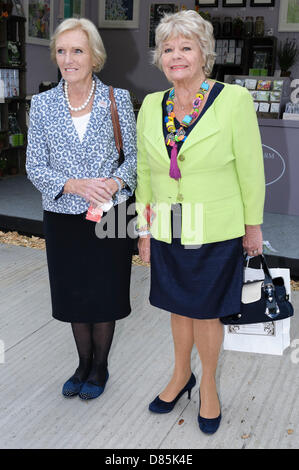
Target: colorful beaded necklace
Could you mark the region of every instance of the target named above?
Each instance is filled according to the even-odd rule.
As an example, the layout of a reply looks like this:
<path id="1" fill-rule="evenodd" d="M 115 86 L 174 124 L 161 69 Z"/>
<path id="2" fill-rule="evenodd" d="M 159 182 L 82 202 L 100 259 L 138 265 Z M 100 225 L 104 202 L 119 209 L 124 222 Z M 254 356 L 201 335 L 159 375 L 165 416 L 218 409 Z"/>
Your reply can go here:
<path id="1" fill-rule="evenodd" d="M 185 128 L 189 127 L 199 117 L 199 109 L 204 99 L 205 94 L 207 93 L 210 87 L 208 83 L 204 81 L 201 86 L 199 91 L 196 95 L 196 97 L 193 103 L 193 108 L 192 112 L 184 117 L 180 127 L 176 130 L 175 121 L 174 105 L 175 93 L 174 87 L 169 93 L 169 96 L 166 102 L 166 110 L 168 115 L 165 119 L 165 123 L 168 134 L 166 140 L 166 145 L 172 147 L 171 154 L 170 177 L 177 180 L 181 178 L 181 173 L 177 163 L 178 147 L 178 142 L 183 142 L 187 139 Z"/>

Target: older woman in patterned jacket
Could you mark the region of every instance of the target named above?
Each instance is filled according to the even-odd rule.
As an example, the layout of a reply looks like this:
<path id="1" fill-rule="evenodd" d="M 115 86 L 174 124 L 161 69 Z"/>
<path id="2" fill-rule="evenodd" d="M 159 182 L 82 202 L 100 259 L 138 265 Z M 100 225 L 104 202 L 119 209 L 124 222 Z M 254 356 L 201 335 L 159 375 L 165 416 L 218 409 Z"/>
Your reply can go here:
<path id="1" fill-rule="evenodd" d="M 93 73 L 101 71 L 106 58 L 105 49 L 97 29 L 88 19 L 68 19 L 59 25 L 52 39 L 51 47 L 52 57 L 61 71 L 62 79 L 56 88 L 33 97 L 31 107 L 27 157 L 27 176 L 42 194 L 44 213 L 44 229 L 46 241 L 53 314 L 54 319 L 71 323 L 79 358 L 79 365 L 73 376 L 63 385 L 63 396 L 70 397 L 77 395 L 83 399 L 96 398 L 103 392 L 108 378 L 108 356 L 114 335 L 115 321 L 128 316 L 131 312 L 129 294 L 133 240 L 119 224 L 121 209 L 127 214 L 127 209 L 136 186 L 136 138 L 135 119 L 128 91 L 120 89 L 114 89 L 123 141 L 124 162 L 119 165 L 110 110 L 109 87 L 103 84 Z M 94 221 L 88 220 L 88 208 L 100 208 L 99 213 L 107 211 L 111 207 L 112 221 L 118 229 L 122 228 L 122 236 L 99 238 L 96 233 Z M 128 223 L 128 215 L 123 223 Z"/>

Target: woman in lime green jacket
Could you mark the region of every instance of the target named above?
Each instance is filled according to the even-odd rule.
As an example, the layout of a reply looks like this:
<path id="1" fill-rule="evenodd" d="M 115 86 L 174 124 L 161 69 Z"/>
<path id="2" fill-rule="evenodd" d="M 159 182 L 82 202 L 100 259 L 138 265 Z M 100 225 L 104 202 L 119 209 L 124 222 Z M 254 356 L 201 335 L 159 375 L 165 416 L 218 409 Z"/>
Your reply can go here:
<path id="1" fill-rule="evenodd" d="M 238 312 L 240 308 L 243 273 L 243 249 L 252 257 L 262 253 L 262 224 L 265 193 L 265 184 L 262 147 L 253 101 L 248 91 L 242 87 L 216 82 L 208 78 L 215 60 L 213 31 L 211 25 L 192 10 L 164 16 L 156 31 L 156 47 L 153 61 L 165 74 L 172 86 L 171 90 L 150 94 L 145 98 L 138 117 L 138 180 L 136 193 L 139 234 L 139 251 L 142 259 L 151 263 L 151 284 L 150 301 L 152 305 L 170 312 L 175 356 L 174 370 L 170 382 L 149 406 L 150 411 L 157 413 L 171 412 L 180 397 L 187 391 L 189 395 L 196 382 L 190 362 L 193 345 L 197 347 L 202 366 L 198 423 L 203 433 L 212 434 L 218 429 L 221 419 L 221 412 L 215 377 L 223 335 L 220 318 Z"/>

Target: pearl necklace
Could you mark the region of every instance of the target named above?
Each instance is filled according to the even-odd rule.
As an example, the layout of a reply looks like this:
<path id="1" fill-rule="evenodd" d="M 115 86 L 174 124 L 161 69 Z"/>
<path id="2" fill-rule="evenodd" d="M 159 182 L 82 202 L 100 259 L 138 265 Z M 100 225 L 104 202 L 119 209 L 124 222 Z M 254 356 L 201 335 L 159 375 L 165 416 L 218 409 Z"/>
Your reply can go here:
<path id="1" fill-rule="evenodd" d="M 87 99 L 83 105 L 77 108 L 72 107 L 70 103 L 68 92 L 68 84 L 66 80 L 65 82 L 65 94 L 66 100 L 71 111 L 76 112 L 81 111 L 87 107 L 91 99 L 95 89 L 96 84 L 94 80 L 93 81 L 91 90 Z"/>

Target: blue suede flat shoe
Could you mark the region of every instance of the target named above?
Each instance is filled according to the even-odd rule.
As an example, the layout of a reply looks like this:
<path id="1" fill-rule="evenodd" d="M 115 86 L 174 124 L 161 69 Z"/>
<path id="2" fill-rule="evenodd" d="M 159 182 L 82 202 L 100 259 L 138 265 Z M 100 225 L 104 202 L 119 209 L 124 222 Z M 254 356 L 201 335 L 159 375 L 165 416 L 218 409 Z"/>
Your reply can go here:
<path id="1" fill-rule="evenodd" d="M 73 376 L 63 385 L 62 394 L 67 398 L 71 398 L 77 396 L 80 392 L 82 385 L 83 387 L 83 382 L 81 382 L 78 378 Z"/>
<path id="2" fill-rule="evenodd" d="M 221 411 L 219 416 L 215 418 L 211 418 L 211 419 L 201 417 L 199 412 L 198 417 L 198 422 L 200 430 L 204 433 L 207 434 L 211 435 L 215 433 L 218 429 L 219 428 L 222 416 L 221 415 Z M 200 390 L 199 393 L 199 410 L 200 410 L 201 405 Z"/>
<path id="3" fill-rule="evenodd" d="M 79 398 L 83 400 L 89 400 L 97 398 L 104 392 L 107 381 L 108 381 L 109 375 L 108 370 L 107 372 L 105 382 L 103 386 L 99 386 L 91 381 L 88 381 L 84 383 L 79 394 Z"/>
<path id="4" fill-rule="evenodd" d="M 188 397 L 190 400 L 191 396 L 191 391 L 193 387 L 194 387 L 196 383 L 196 379 L 193 373 L 192 374 L 188 382 L 184 388 L 182 389 L 174 400 L 170 402 L 166 402 L 162 400 L 161 400 L 158 395 L 153 402 L 151 402 L 149 406 L 149 410 L 154 413 L 160 413 L 158 414 L 168 413 L 172 411 L 174 407 L 177 402 L 182 396 L 184 393 L 188 392 Z"/>

